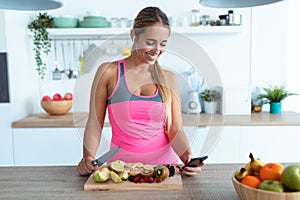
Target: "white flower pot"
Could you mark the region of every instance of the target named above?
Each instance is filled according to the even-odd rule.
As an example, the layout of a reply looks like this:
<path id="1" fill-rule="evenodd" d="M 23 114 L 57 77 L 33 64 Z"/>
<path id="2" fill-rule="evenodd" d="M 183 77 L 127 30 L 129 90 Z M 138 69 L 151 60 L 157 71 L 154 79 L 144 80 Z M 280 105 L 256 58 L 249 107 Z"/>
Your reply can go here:
<path id="1" fill-rule="evenodd" d="M 217 111 L 217 102 L 204 102 L 204 109 L 205 113 L 212 114 L 216 113 Z"/>

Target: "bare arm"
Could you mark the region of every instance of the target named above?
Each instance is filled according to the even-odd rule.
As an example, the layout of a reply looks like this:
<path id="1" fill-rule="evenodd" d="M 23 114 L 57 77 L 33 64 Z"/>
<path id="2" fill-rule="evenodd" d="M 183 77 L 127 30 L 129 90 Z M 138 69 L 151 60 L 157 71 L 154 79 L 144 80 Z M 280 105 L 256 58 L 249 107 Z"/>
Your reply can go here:
<path id="1" fill-rule="evenodd" d="M 92 85 L 90 99 L 90 105 L 88 118 L 87 123 L 85 129 L 83 141 L 83 157 L 77 167 L 78 172 L 82 175 L 86 175 L 91 173 L 96 168 L 90 164 L 94 158 L 98 147 L 100 142 L 106 110 L 107 90 L 107 78 L 108 74 L 106 71 L 108 64 L 106 63 L 101 65 L 97 71 Z"/>
<path id="2" fill-rule="evenodd" d="M 180 93 L 177 80 L 176 75 L 171 72 L 167 72 L 167 79 L 169 86 L 171 90 L 172 100 L 171 106 L 172 114 L 172 123 L 168 134 L 168 138 L 170 142 L 172 147 L 177 154 L 179 156 L 183 163 L 186 163 L 190 161 L 193 156 L 192 153 L 190 146 L 182 126 L 181 104 L 180 99 Z M 188 175 L 196 175 L 197 173 L 201 171 L 201 166 L 195 168 L 191 168 L 189 167 L 185 169 L 184 173 Z"/>

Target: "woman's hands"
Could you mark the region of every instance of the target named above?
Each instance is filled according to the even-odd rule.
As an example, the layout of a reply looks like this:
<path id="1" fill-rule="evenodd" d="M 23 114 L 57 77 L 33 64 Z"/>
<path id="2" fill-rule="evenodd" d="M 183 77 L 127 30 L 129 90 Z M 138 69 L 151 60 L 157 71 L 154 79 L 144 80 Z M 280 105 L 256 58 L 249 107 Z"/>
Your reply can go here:
<path id="1" fill-rule="evenodd" d="M 85 158 L 83 157 L 79 163 L 76 168 L 80 175 L 88 175 L 92 173 L 96 168 L 96 167 L 92 165 L 93 158 L 90 156 L 89 156 Z"/>
<path id="2" fill-rule="evenodd" d="M 204 164 L 205 163 L 201 163 L 196 167 L 184 167 L 182 171 L 182 173 L 183 173 L 188 176 L 194 176 L 201 172 L 201 168 Z M 188 163 L 192 158 L 191 154 L 190 156 L 189 154 L 187 161 L 184 163 Z"/>

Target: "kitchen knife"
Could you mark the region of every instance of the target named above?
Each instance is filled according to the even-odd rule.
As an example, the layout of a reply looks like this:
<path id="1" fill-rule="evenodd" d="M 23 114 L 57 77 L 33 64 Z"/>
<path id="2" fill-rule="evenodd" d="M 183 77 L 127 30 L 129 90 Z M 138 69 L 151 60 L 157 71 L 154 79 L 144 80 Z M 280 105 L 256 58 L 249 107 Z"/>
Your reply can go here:
<path id="1" fill-rule="evenodd" d="M 106 161 L 113 157 L 118 151 L 120 148 L 120 146 L 117 146 L 117 147 L 109 151 L 97 159 L 96 159 L 92 161 L 92 165 L 94 166 L 98 165 L 99 166 L 103 165 Z"/>

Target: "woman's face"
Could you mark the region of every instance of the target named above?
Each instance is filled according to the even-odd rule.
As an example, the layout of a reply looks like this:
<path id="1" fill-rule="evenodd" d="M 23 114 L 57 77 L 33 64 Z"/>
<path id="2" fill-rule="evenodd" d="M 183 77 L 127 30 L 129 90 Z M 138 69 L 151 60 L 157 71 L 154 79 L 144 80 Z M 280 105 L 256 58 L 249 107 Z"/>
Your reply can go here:
<path id="1" fill-rule="evenodd" d="M 159 23 L 158 23 L 150 27 L 147 27 L 144 32 L 141 33 L 136 37 L 135 42 L 135 49 L 137 53 L 137 54 L 142 61 L 149 64 L 154 64 L 161 54 L 165 51 L 167 43 L 168 38 L 170 33 L 170 30 Z"/>

